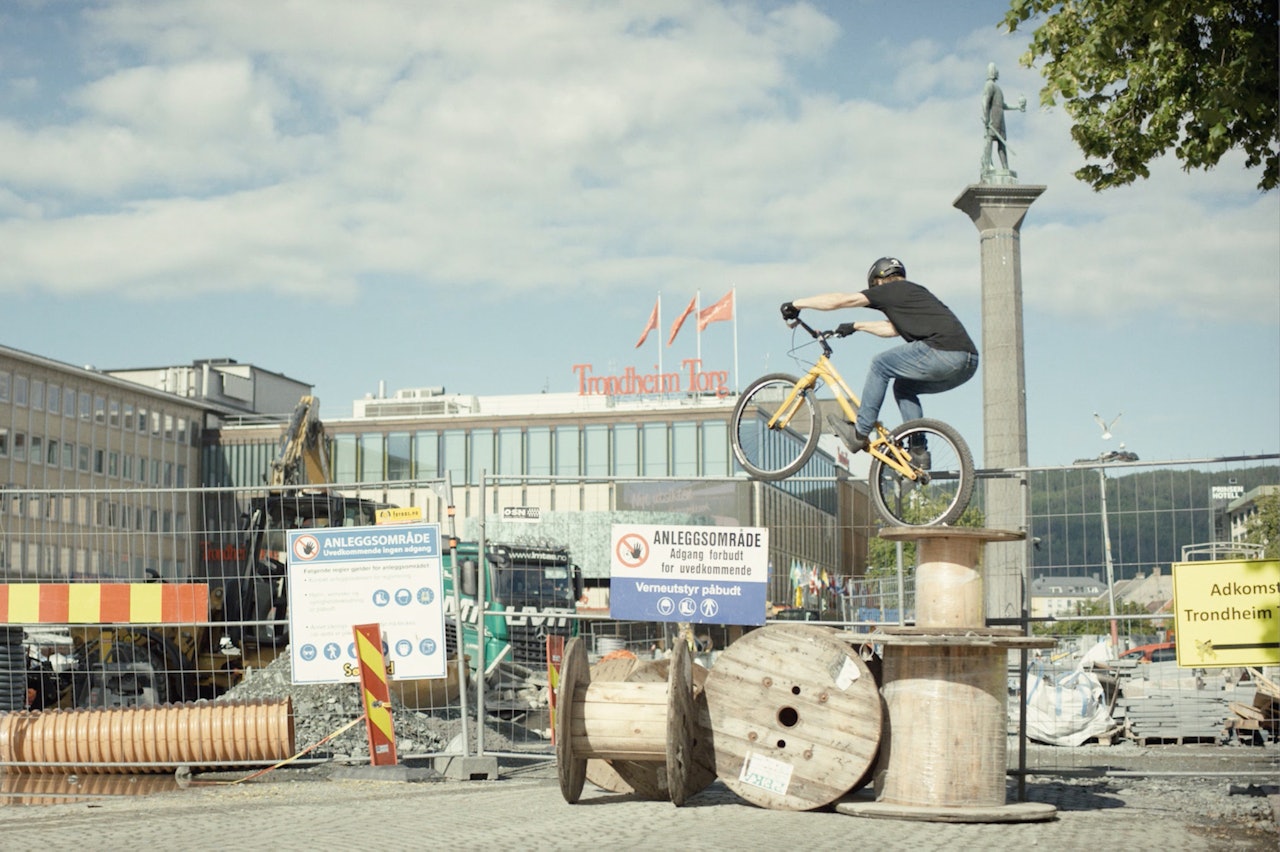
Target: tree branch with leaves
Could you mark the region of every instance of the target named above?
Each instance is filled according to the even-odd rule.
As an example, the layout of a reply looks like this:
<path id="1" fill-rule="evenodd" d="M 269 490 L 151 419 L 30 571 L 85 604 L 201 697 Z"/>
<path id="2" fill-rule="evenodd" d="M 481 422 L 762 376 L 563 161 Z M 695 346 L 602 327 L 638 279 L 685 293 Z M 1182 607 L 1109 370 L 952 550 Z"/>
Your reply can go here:
<path id="1" fill-rule="evenodd" d="M 1042 62 L 1041 105 L 1051 107 L 1062 101 L 1073 122 L 1072 137 L 1089 162 L 1074 174 L 1096 190 L 1125 185 L 1149 176 L 1149 163 L 1171 149 L 1186 171 L 1212 168 L 1231 150 L 1240 149 L 1248 169 L 1262 169 L 1258 189 L 1269 192 L 1280 184 L 1280 22 L 1276 0 L 1013 0 L 1003 22 L 1011 32 L 1034 23 L 1031 45 L 1020 61 L 1027 68 Z"/>

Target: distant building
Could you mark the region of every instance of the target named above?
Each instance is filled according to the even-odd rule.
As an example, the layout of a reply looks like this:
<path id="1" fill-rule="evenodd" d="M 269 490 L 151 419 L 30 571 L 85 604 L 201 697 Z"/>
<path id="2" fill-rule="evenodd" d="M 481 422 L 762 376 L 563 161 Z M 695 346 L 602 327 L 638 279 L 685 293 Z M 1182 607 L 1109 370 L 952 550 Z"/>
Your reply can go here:
<path id="1" fill-rule="evenodd" d="M 1252 489 L 1247 493 L 1231 501 L 1226 507 L 1230 536 L 1231 540 L 1237 542 L 1243 540 L 1253 519 L 1259 514 L 1259 500 L 1280 494 L 1280 485 L 1264 485 Z"/>
<path id="2" fill-rule="evenodd" d="M 1036 577 L 1030 585 L 1031 599 L 1031 617 L 1040 618 L 1074 615 L 1093 603 L 1098 597 L 1106 592 L 1106 586 L 1094 577 L 1060 576 Z"/>
<path id="3" fill-rule="evenodd" d="M 1115 595 L 1118 606 L 1122 602 L 1140 606 L 1152 614 L 1167 610 L 1173 598 L 1172 574 L 1162 573 L 1158 565 L 1153 567 L 1150 573 L 1139 572 L 1131 579 L 1118 581 L 1115 586 Z"/>

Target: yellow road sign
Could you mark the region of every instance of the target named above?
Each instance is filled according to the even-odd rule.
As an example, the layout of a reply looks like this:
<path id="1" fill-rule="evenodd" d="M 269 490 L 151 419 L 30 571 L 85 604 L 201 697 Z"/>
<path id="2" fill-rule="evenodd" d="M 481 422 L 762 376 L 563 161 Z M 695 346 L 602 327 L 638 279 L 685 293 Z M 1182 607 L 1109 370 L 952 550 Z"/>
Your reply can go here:
<path id="1" fill-rule="evenodd" d="M 1202 667 L 1258 666 L 1280 664 L 1280 560 L 1229 560 L 1175 563 L 1173 569 L 1177 661 L 1180 667 Z"/>

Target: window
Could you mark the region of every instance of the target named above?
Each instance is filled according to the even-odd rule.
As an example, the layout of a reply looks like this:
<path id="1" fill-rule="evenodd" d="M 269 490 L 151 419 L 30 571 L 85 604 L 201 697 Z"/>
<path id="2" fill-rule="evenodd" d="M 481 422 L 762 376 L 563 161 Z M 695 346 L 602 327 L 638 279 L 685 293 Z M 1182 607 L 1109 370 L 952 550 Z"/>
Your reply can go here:
<path id="1" fill-rule="evenodd" d="M 668 476 L 668 428 L 666 423 L 647 423 L 642 426 L 642 445 L 643 471 L 646 476 Z"/>
<path id="2" fill-rule="evenodd" d="M 138 456 L 138 482 L 144 484 L 146 483 L 147 472 L 148 468 L 148 459 L 144 456 Z"/>
<path id="3" fill-rule="evenodd" d="M 127 453 L 123 455 L 122 461 L 121 476 L 123 480 L 131 480 L 133 476 L 133 455 Z"/>
<path id="4" fill-rule="evenodd" d="M 72 418 L 76 416 L 76 402 L 77 394 L 75 390 L 70 388 L 66 388 L 63 393 L 63 417 Z"/>
<path id="5" fill-rule="evenodd" d="M 179 417 L 177 420 L 177 430 L 176 441 L 180 444 L 186 444 L 188 441 L 188 420 L 184 417 Z"/>
<path id="6" fill-rule="evenodd" d="M 30 406 L 33 410 L 44 411 L 44 405 L 45 385 L 43 381 L 38 379 L 33 379 L 31 385 Z"/>
<path id="7" fill-rule="evenodd" d="M 0 371 L 0 402 L 8 402 L 10 399 L 11 375 L 5 371 Z"/>
<path id="8" fill-rule="evenodd" d="M 527 453 L 526 472 L 530 475 L 550 475 L 552 471 L 552 456 L 551 431 L 549 427 L 534 427 L 527 430 Z"/>
<path id="9" fill-rule="evenodd" d="M 75 462 L 75 445 L 71 442 L 64 442 L 62 449 L 62 467 L 67 470 L 74 470 Z"/>
<path id="10" fill-rule="evenodd" d="M 375 482 L 383 480 L 383 458 L 382 435 L 378 433 L 367 433 L 359 436 L 360 452 L 360 482 Z"/>
<path id="11" fill-rule="evenodd" d="M 701 424 L 703 446 L 701 474 L 707 476 L 726 476 L 730 475 L 728 428 L 726 423 L 718 421 L 709 421 Z"/>
<path id="12" fill-rule="evenodd" d="M 137 431 L 142 434 L 145 434 L 147 421 L 147 410 L 139 405 L 137 412 Z"/>
<path id="13" fill-rule="evenodd" d="M 103 450 L 98 449 L 93 452 L 93 472 L 96 474 L 103 474 L 105 471 L 105 454 Z"/>
<path id="14" fill-rule="evenodd" d="M 109 418 L 108 422 L 111 427 L 119 427 L 120 423 L 120 402 L 115 399 L 110 399 L 108 404 Z"/>
<path id="15" fill-rule="evenodd" d="M 415 476 L 424 479 L 435 479 L 440 477 L 439 452 L 439 434 L 434 431 L 422 431 L 415 434 Z"/>
<path id="16" fill-rule="evenodd" d="M 92 414 L 92 394 L 83 391 L 79 393 L 79 416 L 81 420 L 87 421 L 91 420 Z"/>
<path id="17" fill-rule="evenodd" d="M 0 458 L 4 458 L 9 456 L 9 430 L 6 428 L 0 428 Z"/>
<path id="18" fill-rule="evenodd" d="M 173 483 L 173 463 L 165 461 L 163 471 L 163 479 L 162 484 L 166 487 L 172 487 Z"/>
<path id="19" fill-rule="evenodd" d="M 20 375 L 15 375 L 13 385 L 13 401 L 16 406 L 26 406 L 28 402 L 28 380 L 26 376 Z"/>
<path id="20" fill-rule="evenodd" d="M 82 444 L 79 448 L 78 469 L 82 472 L 89 472 L 90 456 L 90 447 Z"/>
<path id="21" fill-rule="evenodd" d="M 331 475 L 337 483 L 352 483 L 357 481 L 357 435 L 343 434 L 337 436 L 334 440 L 331 456 Z"/>
<path id="22" fill-rule="evenodd" d="M 695 476 L 699 473 L 698 460 L 698 424 L 693 422 L 682 422 L 672 424 L 671 436 L 672 442 L 672 474 L 678 476 Z"/>
<path id="23" fill-rule="evenodd" d="M 94 395 L 94 421 L 98 423 L 106 423 L 106 401 L 104 397 L 100 395 Z"/>
<path id="24" fill-rule="evenodd" d="M 411 452 L 411 436 L 407 433 L 392 433 L 386 436 L 386 479 L 391 480 L 406 480 L 412 478 Z"/>
<path id="25" fill-rule="evenodd" d="M 466 453 L 468 433 L 464 430 L 445 430 L 441 436 L 442 446 L 441 451 L 443 470 L 452 474 L 453 483 L 456 487 L 461 484 L 471 484 L 467 479 Z"/>
<path id="26" fill-rule="evenodd" d="M 108 456 L 107 474 L 112 477 L 117 477 L 119 473 L 119 462 L 120 454 L 116 451 L 111 451 Z"/>
<path id="27" fill-rule="evenodd" d="M 581 472 L 579 456 L 581 434 L 578 428 L 574 427 L 558 427 L 555 431 L 555 471 L 557 476 L 578 476 Z"/>
<path id="28" fill-rule="evenodd" d="M 160 485 L 161 481 L 161 464 L 159 459 L 153 459 L 151 462 L 151 485 Z"/>
<path id="29" fill-rule="evenodd" d="M 639 474 L 639 462 L 638 445 L 639 427 L 635 425 L 619 425 L 614 428 L 615 447 L 614 452 L 614 474 L 620 476 L 634 476 Z"/>
<path id="30" fill-rule="evenodd" d="M 176 478 L 175 487 L 182 488 L 186 487 L 187 483 L 186 465 L 178 463 L 176 471 Z"/>
<path id="31" fill-rule="evenodd" d="M 583 430 L 584 454 L 585 461 L 583 473 L 588 476 L 608 476 L 610 472 L 609 465 L 609 427 L 601 424 L 585 426 Z"/>
<path id="32" fill-rule="evenodd" d="M 134 428 L 134 409 L 132 403 L 125 403 L 123 409 L 122 429 L 126 431 L 132 431 Z"/>
<path id="33" fill-rule="evenodd" d="M 26 461 L 26 437 L 25 433 L 19 432 L 15 432 L 13 436 L 13 441 L 12 458 L 16 461 Z"/>
<path id="34" fill-rule="evenodd" d="M 50 383 L 47 387 L 46 397 L 47 405 L 47 411 L 56 416 L 61 413 L 61 394 L 59 385 Z"/>
<path id="35" fill-rule="evenodd" d="M 47 465 L 55 467 L 60 464 L 60 452 L 59 441 L 55 439 L 49 439 L 47 443 L 46 458 Z"/>
<path id="36" fill-rule="evenodd" d="M 31 439 L 30 452 L 30 461 L 34 464 L 42 464 L 44 460 L 44 453 L 43 440 L 41 436 L 32 435 Z"/>
<path id="37" fill-rule="evenodd" d="M 164 436 L 165 440 L 173 441 L 175 432 L 174 425 L 174 417 L 170 414 L 164 414 Z"/>
<path id="38" fill-rule="evenodd" d="M 492 429 L 476 429 L 471 432 L 470 463 L 470 474 L 468 482 L 474 484 L 480 482 L 482 475 L 494 473 L 494 433 Z"/>
<path id="39" fill-rule="evenodd" d="M 497 462 L 496 472 L 501 475 L 521 475 L 525 472 L 522 467 L 523 431 L 518 428 L 503 428 L 498 431 L 496 456 Z"/>
<path id="40" fill-rule="evenodd" d="M 151 418 L 151 434 L 157 437 L 161 435 L 161 412 L 153 410 L 150 414 Z"/>

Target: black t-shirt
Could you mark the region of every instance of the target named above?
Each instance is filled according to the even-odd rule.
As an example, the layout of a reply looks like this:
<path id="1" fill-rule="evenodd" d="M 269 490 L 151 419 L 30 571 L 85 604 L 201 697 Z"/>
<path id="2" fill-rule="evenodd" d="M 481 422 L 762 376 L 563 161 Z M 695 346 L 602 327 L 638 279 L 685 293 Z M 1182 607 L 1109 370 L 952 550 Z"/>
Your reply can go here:
<path id="1" fill-rule="evenodd" d="M 920 340 L 935 349 L 947 351 L 963 351 L 977 354 L 977 350 L 966 330 L 951 310 L 924 287 L 907 280 L 894 280 L 862 291 L 872 308 L 882 311 L 904 340 L 909 342 Z"/>

